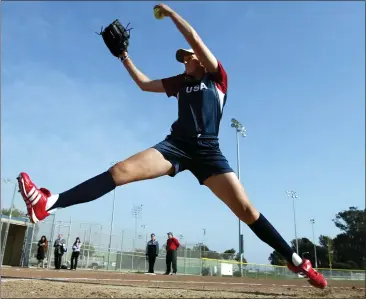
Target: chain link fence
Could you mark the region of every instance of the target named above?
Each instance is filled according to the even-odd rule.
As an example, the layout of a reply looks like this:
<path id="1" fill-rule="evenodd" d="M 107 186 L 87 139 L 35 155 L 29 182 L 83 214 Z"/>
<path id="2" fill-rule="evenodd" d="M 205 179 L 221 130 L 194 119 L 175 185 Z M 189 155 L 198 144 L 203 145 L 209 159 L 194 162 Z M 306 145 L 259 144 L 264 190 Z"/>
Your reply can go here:
<path id="1" fill-rule="evenodd" d="M 205 258 L 202 258 L 202 275 L 207 276 L 235 276 L 240 277 L 263 278 L 279 279 L 302 278 L 291 271 L 285 266 L 277 266 L 265 264 L 242 263 L 232 260 L 221 260 Z M 365 281 L 366 277 L 366 270 L 326 269 L 318 268 L 317 270 L 323 274 L 328 280 L 358 280 Z"/>
<path id="2" fill-rule="evenodd" d="M 57 221 L 52 214 L 47 220 L 35 225 L 30 224 L 27 218 L 19 219 L 26 224 L 26 228 L 21 259 L 21 266 L 36 266 L 38 262 L 36 258 L 38 246 L 37 245 L 42 236 L 46 236 L 48 243 L 48 248 L 46 255 L 45 266 L 49 268 L 54 267 L 53 245 L 59 234 L 65 241 L 67 250 L 62 259 L 62 264 L 70 268 L 72 246 L 78 236 L 82 244 L 78 264 L 79 269 L 118 271 L 122 272 L 146 272 L 148 268 L 148 262 L 145 255 L 146 251 L 146 245 L 150 237 L 149 233 L 117 229 L 110 236 L 110 226 L 106 226 L 96 223 L 76 223 L 71 221 Z M 298 276 L 287 269 L 288 267 L 236 262 L 234 253 L 223 254 L 211 251 L 201 251 L 205 246 L 201 243 L 193 242 L 189 243 L 182 235 L 177 236 L 181 244 L 178 250 L 177 270 L 179 274 L 211 276 L 228 276 L 281 279 L 298 278 Z M 365 271 L 357 270 L 321 269 L 317 269 L 329 280 L 365 280 Z M 165 260 L 166 252 L 165 245 L 167 236 L 156 236 L 160 246 L 159 254 L 155 264 L 155 273 L 162 273 L 166 271 L 166 264 Z M 2 241 L 4 241 L 4 233 L 7 223 L 6 217 L 1 223 Z"/>
<path id="3" fill-rule="evenodd" d="M 110 226 L 106 226 L 96 223 L 76 223 L 72 221 L 58 221 L 54 218 L 48 218 L 47 220 L 35 225 L 34 233 L 30 236 L 29 249 L 25 254 L 29 254 L 29 266 L 33 266 L 37 265 L 37 261 L 36 257 L 38 248 L 37 244 L 43 235 L 47 238 L 48 242 L 47 259 L 44 264 L 49 268 L 54 266 L 53 244 L 60 234 L 65 241 L 67 251 L 62 258 L 62 264 L 69 268 L 71 263 L 72 246 L 78 236 L 82 244 L 78 264 L 78 268 L 101 270 L 111 270 L 125 272 L 146 272 L 148 269 L 148 262 L 145 255 L 147 242 L 150 240 L 150 234 L 143 232 L 135 232 L 127 230 L 114 230 L 112 236 L 110 233 Z M 178 259 L 177 260 L 178 272 L 193 275 L 200 275 L 202 271 L 201 253 L 196 243 L 187 243 L 185 239 L 177 237 L 181 244 L 177 252 Z M 168 236 L 155 236 L 159 243 L 159 255 L 156 260 L 155 269 L 157 273 L 166 271 L 166 263 L 165 259 L 166 253 L 165 244 Z"/>

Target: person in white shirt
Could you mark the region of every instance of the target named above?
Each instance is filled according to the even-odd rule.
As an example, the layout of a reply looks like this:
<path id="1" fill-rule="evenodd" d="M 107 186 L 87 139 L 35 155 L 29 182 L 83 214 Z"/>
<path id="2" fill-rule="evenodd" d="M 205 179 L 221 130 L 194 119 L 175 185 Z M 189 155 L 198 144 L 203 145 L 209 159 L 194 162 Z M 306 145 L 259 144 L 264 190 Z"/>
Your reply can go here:
<path id="1" fill-rule="evenodd" d="M 77 266 L 78 259 L 80 254 L 80 249 L 82 244 L 79 237 L 77 237 L 72 247 L 71 264 L 70 270 L 76 270 Z"/>

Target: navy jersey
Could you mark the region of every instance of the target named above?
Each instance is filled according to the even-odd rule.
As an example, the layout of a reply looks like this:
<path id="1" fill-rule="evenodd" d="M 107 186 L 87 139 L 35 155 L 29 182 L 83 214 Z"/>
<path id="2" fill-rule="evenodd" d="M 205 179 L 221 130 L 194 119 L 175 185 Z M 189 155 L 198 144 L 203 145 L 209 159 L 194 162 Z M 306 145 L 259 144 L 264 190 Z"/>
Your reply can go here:
<path id="1" fill-rule="evenodd" d="M 168 78 L 162 80 L 166 93 L 168 97 L 175 96 L 178 101 L 178 119 L 171 125 L 171 135 L 179 137 L 200 137 L 217 138 L 224 107 L 226 102 L 227 86 L 227 75 L 222 65 L 218 61 L 218 71 L 215 73 L 206 73 L 204 77 L 200 80 L 196 80 L 183 74 Z"/>

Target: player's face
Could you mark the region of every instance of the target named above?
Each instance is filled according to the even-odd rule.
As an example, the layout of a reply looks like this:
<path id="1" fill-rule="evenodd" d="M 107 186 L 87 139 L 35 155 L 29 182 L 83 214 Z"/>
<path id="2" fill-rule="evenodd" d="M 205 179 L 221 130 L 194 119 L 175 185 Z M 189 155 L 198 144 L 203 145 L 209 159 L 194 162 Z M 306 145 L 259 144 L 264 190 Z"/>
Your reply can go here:
<path id="1" fill-rule="evenodd" d="M 196 73 L 198 69 L 198 68 L 202 67 L 201 64 L 196 55 L 188 54 L 190 55 L 186 55 L 184 58 L 185 71 L 187 75 L 192 75 Z"/>

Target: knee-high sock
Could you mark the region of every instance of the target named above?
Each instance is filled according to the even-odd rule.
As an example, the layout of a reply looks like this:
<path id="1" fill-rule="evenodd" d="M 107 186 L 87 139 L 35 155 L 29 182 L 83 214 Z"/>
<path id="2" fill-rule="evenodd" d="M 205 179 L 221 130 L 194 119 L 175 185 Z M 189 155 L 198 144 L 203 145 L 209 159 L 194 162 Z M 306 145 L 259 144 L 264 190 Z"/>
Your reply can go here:
<path id="1" fill-rule="evenodd" d="M 290 263 L 294 264 L 296 267 L 302 263 L 302 259 L 297 255 L 287 243 L 278 232 L 262 214 L 260 214 L 260 217 L 253 223 L 249 226 L 253 232 L 257 235 L 257 237 L 277 251 Z"/>
<path id="2" fill-rule="evenodd" d="M 89 202 L 99 198 L 104 195 L 115 189 L 116 185 L 109 171 L 107 171 L 90 179 L 74 187 L 69 190 L 62 193 L 56 195 L 52 195 L 48 200 L 46 207 L 47 211 L 59 208 L 63 208 L 74 205 Z"/>

